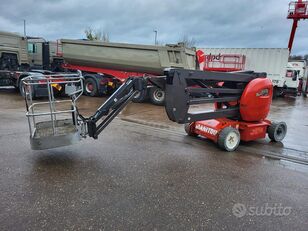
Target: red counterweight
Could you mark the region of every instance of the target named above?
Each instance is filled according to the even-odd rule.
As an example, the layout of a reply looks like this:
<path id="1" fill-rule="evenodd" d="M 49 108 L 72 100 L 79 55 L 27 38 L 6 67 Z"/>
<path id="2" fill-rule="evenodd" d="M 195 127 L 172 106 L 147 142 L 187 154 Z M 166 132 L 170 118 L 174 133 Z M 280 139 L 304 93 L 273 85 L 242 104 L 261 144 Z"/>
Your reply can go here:
<path id="1" fill-rule="evenodd" d="M 265 78 L 257 78 L 248 83 L 241 97 L 240 102 L 240 114 L 243 121 L 250 122 L 255 122 L 263 120 L 266 118 L 270 110 L 270 106 L 272 101 L 273 91 L 273 87 L 272 83 L 269 79 Z"/>

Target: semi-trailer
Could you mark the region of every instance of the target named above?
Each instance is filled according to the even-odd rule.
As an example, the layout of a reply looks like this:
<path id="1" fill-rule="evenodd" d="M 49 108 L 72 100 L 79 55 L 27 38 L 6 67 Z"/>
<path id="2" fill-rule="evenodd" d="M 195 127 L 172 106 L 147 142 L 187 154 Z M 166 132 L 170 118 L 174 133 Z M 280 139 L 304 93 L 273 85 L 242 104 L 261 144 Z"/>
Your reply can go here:
<path id="1" fill-rule="evenodd" d="M 131 76 L 160 76 L 164 74 L 164 68 L 179 68 L 195 70 L 199 67 L 196 61 L 196 52 L 195 48 L 188 48 L 181 44 L 168 44 L 164 46 L 143 45 L 120 43 L 112 43 L 99 41 L 75 40 L 62 39 L 61 42 L 63 54 L 63 58 L 65 61 L 64 67 L 70 70 L 81 70 L 85 79 L 85 94 L 91 96 L 95 96 L 105 92 L 112 86 L 111 90 L 116 88 L 125 80 Z M 142 102 L 149 98 L 152 103 L 158 105 L 163 105 L 165 101 L 165 82 L 160 78 L 155 79 L 153 77 L 154 81 L 148 82 L 147 88 L 143 91 L 138 93 L 134 98 L 133 102 Z"/>

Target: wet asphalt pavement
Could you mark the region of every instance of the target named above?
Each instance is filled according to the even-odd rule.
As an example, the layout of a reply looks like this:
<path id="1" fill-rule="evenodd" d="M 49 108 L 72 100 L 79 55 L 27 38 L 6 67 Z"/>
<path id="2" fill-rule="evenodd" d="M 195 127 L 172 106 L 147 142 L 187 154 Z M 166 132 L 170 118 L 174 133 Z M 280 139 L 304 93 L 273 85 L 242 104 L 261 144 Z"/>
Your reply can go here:
<path id="1" fill-rule="evenodd" d="M 147 104 L 131 104 L 123 112 L 101 135 L 98 140 L 88 138 L 75 145 L 43 151 L 31 151 L 29 143 L 29 136 L 23 99 L 12 90 L 0 90 L 0 218 L 1 230 L 308 230 L 308 167 L 286 161 L 264 158 L 261 154 L 269 152 L 308 156 L 307 138 L 308 126 L 308 99 L 279 99 L 273 103 L 270 118 L 274 120 L 282 120 L 288 123 L 288 134 L 283 143 L 269 143 L 268 139 L 242 144 L 236 152 L 228 153 L 219 150 L 212 142 L 199 138 L 186 137 L 181 125 L 174 124 L 168 120 L 164 112 L 164 108 Z M 79 104 L 80 111 L 90 115 L 104 99 L 96 98 L 82 97 Z"/>

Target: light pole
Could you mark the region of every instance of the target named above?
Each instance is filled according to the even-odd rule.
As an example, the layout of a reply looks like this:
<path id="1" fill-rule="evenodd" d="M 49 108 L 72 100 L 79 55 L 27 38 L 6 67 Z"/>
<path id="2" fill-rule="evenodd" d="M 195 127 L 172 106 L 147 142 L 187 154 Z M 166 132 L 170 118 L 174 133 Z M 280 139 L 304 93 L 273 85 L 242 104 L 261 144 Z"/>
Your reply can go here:
<path id="1" fill-rule="evenodd" d="M 23 22 L 24 26 L 24 37 L 26 37 L 26 20 L 24 18 Z"/>
<path id="2" fill-rule="evenodd" d="M 155 38 L 154 43 L 155 41 L 155 45 L 157 45 L 157 30 L 153 30 L 153 31 L 155 34 Z"/>

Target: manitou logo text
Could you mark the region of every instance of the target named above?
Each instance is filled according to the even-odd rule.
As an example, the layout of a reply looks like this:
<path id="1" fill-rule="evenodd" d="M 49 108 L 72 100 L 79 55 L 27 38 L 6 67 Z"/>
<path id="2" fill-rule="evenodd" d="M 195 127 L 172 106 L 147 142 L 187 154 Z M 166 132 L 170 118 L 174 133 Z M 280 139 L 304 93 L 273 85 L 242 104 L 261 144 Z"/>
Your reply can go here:
<path id="1" fill-rule="evenodd" d="M 217 130 L 210 128 L 200 124 L 197 124 L 195 128 L 201 131 L 205 132 L 214 136 L 217 136 L 215 135 L 219 132 Z"/>

